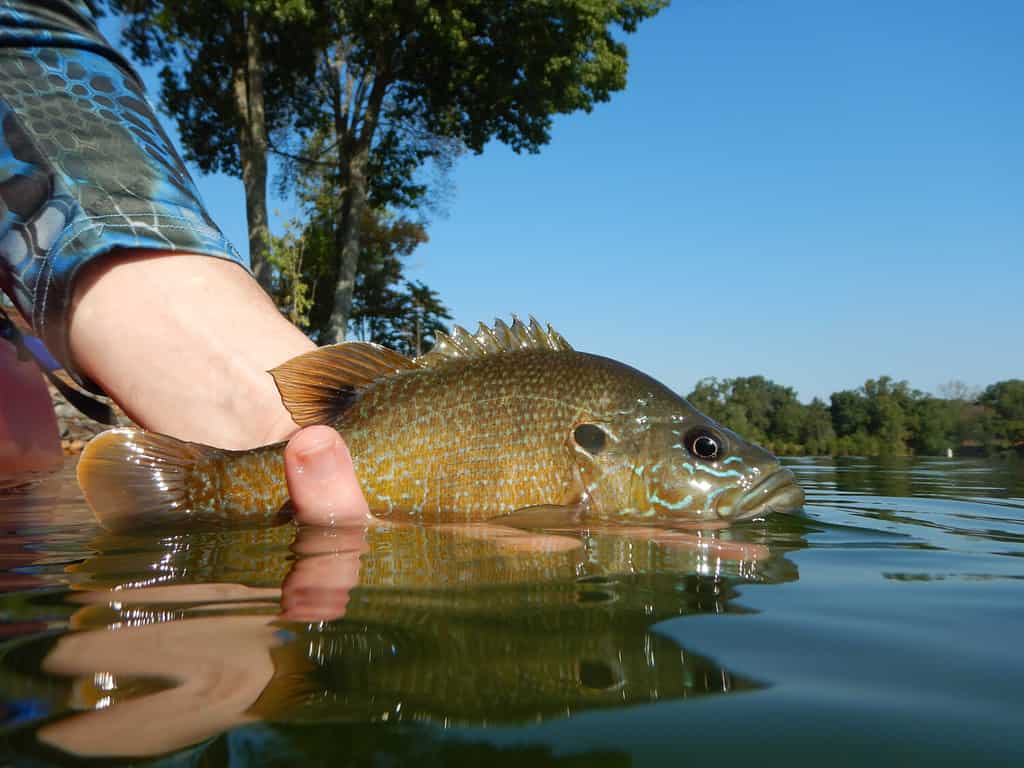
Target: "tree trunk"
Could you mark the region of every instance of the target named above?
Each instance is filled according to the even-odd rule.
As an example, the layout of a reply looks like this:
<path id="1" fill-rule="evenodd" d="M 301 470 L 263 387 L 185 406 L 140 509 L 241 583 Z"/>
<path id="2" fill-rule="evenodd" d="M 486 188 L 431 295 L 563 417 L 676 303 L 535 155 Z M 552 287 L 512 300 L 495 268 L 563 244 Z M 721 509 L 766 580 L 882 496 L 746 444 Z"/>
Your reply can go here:
<path id="1" fill-rule="evenodd" d="M 271 285 L 270 245 L 267 206 L 267 143 L 263 89 L 261 41 L 257 21 L 249 14 L 243 19 L 245 39 L 245 61 L 234 69 L 233 84 L 236 108 L 239 118 L 239 152 L 246 203 L 250 261 L 253 272 L 260 285 L 269 292 Z"/>
<path id="2" fill-rule="evenodd" d="M 367 188 L 366 167 L 370 149 L 364 146 L 342 161 L 347 167 L 341 170 L 345 181 L 345 190 L 342 197 L 342 207 L 334 238 L 339 261 L 338 277 L 335 286 L 331 315 L 320 337 L 320 344 L 338 343 L 344 340 L 351 309 L 360 249 L 360 226 L 366 204 Z"/>
<path id="3" fill-rule="evenodd" d="M 374 134 L 377 127 L 388 81 L 384 72 L 377 70 L 361 121 L 357 121 L 347 114 L 348 109 L 358 109 L 360 99 L 355 99 L 355 105 L 342 105 L 340 87 L 335 90 L 334 106 L 335 134 L 338 140 L 338 168 L 342 189 L 342 203 L 338 224 L 335 229 L 335 243 L 339 261 L 339 268 L 330 318 L 320 336 L 320 344 L 337 343 L 344 340 L 351 308 L 360 251 L 360 230 L 367 202 L 368 182 L 366 171 Z M 357 136 L 349 125 L 360 125 Z"/>

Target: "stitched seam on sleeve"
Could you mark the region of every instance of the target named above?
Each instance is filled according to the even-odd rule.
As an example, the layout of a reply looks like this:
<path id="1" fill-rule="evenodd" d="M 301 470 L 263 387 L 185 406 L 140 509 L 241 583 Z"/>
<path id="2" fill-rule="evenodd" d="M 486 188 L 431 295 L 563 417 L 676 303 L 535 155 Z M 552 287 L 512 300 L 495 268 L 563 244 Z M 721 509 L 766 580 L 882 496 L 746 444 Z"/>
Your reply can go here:
<path id="1" fill-rule="evenodd" d="M 215 229 L 203 226 L 196 226 L 186 218 L 180 217 L 159 217 L 188 223 L 183 225 L 171 224 L 148 224 L 141 228 L 140 239 L 145 235 L 159 230 L 186 231 L 192 231 L 204 235 L 210 235 L 204 239 L 226 245 L 226 252 L 231 255 L 238 253 L 221 232 Z M 86 225 L 76 229 L 65 240 L 50 257 L 58 258 L 76 239 L 97 229 L 120 229 L 134 232 L 140 229 L 139 224 L 123 223 L 106 223 L 100 222 L 93 225 Z M 170 243 L 171 250 L 187 251 L 186 245 Z M 91 217 L 85 221 L 98 219 L 103 217 Z"/>

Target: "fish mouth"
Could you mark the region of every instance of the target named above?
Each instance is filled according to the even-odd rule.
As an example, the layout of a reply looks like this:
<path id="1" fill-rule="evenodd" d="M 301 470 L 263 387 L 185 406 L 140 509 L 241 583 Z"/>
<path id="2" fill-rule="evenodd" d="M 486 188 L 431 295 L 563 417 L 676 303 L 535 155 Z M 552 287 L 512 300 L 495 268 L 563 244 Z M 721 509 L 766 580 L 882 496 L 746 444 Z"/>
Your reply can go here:
<path id="1" fill-rule="evenodd" d="M 787 512 L 795 510 L 803 506 L 805 497 L 792 471 L 786 468 L 780 468 L 765 477 L 757 484 L 742 495 L 732 507 L 731 519 L 738 520 L 762 516 L 772 512 Z"/>

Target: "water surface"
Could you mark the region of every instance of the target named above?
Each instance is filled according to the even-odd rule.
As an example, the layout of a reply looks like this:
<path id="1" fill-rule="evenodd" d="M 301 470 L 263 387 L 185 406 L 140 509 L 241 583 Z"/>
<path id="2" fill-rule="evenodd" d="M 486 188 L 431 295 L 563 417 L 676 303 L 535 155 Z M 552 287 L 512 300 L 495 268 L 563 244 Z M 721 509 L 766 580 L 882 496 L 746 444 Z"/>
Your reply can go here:
<path id="1" fill-rule="evenodd" d="M 680 761 L 852 765 L 889 761 L 925 764 L 1021 764 L 1024 749 L 1024 468 L 1012 461 L 809 459 L 789 462 L 809 495 L 805 510 L 706 533 L 528 533 L 488 527 L 386 528 L 339 532 L 292 527 L 112 536 L 95 527 L 79 496 L 71 469 L 0 497 L 0 764 L 59 765 L 122 759 L 157 765 L 479 764 L 680 765 Z"/>

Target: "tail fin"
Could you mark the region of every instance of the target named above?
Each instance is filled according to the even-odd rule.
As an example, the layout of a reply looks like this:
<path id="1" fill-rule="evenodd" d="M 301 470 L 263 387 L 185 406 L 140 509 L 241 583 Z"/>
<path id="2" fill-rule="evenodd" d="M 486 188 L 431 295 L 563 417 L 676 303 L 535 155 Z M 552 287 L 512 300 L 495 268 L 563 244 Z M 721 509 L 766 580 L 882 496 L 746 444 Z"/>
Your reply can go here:
<path id="1" fill-rule="evenodd" d="M 195 515 L 190 496 L 190 481 L 197 465 L 208 466 L 208 460 L 223 452 L 218 449 L 195 443 L 183 442 L 167 436 L 142 430 L 121 428 L 106 431 L 94 438 L 85 448 L 78 464 L 77 477 L 86 499 L 98 520 L 108 530 L 117 531 L 146 526 L 174 524 L 192 519 Z"/>

